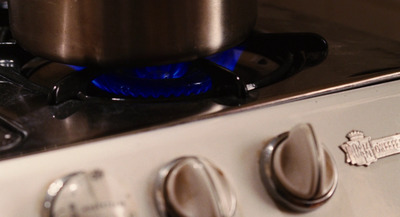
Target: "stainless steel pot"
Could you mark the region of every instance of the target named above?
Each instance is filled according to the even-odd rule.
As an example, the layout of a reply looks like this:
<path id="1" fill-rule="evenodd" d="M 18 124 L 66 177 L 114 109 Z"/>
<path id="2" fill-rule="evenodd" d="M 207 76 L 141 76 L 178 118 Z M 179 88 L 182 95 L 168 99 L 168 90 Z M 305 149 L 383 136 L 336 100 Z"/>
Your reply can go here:
<path id="1" fill-rule="evenodd" d="M 55 61 L 71 64 L 82 65 L 112 65 L 116 64 L 131 65 L 145 65 L 169 63 L 189 60 L 215 53 L 233 46 L 241 42 L 252 29 L 256 19 L 256 0 L 28 0 L 9 0 L 10 26 L 14 37 L 21 46 L 35 55 Z"/>

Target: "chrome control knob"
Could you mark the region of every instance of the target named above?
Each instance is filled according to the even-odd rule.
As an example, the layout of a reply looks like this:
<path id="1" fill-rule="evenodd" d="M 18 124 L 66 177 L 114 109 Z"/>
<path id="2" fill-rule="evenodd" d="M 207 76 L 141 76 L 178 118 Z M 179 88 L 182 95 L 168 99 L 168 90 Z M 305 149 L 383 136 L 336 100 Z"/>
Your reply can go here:
<path id="1" fill-rule="evenodd" d="M 331 198 L 336 188 L 338 176 L 337 171 L 332 158 L 325 148 L 317 142 L 313 129 L 310 124 L 302 124 L 296 126 L 288 132 L 280 135 L 270 141 L 265 147 L 262 152 L 260 160 L 260 174 L 264 185 L 269 193 L 275 201 L 295 211 L 310 211 L 324 204 L 327 200 Z"/>
<path id="2" fill-rule="evenodd" d="M 96 170 L 88 173 L 84 172 L 79 172 L 68 175 L 57 180 L 50 184 L 48 188 L 42 210 L 42 217 L 98 217 L 102 216 L 113 217 L 134 217 L 132 205 L 129 194 L 125 193 L 124 189 L 120 188 L 120 184 L 116 182 L 109 177 L 105 177 L 102 171 Z"/>
<path id="3" fill-rule="evenodd" d="M 158 211 L 161 217 L 231 217 L 235 215 L 236 209 L 236 197 L 232 189 L 222 171 L 205 159 L 197 157 L 184 157 L 175 160 L 167 164 L 159 171 L 155 188 L 155 200 Z"/>

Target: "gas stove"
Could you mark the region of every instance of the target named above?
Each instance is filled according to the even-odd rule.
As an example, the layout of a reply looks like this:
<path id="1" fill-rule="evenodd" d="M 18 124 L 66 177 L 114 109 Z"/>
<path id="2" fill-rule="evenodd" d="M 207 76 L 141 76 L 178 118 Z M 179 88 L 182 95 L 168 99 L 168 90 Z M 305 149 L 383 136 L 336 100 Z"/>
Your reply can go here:
<path id="1" fill-rule="evenodd" d="M 0 208 L 6 216 L 189 216 L 353 216 L 397 216 L 399 211 L 397 200 L 398 190 L 394 186 L 399 177 L 396 172 L 399 164 L 396 154 L 400 150 L 396 133 L 400 133 L 398 116 L 395 108 L 400 104 L 399 91 L 400 42 L 319 18 L 259 1 L 259 16 L 256 28 L 249 38 L 239 46 L 207 58 L 168 66 L 100 68 L 66 65 L 35 57 L 21 48 L 13 41 L 6 22 L 0 28 L 0 139 L 0 163 L 2 194 L 0 198 Z M 6 15 L 6 9 L 2 9 L 0 16 Z"/>

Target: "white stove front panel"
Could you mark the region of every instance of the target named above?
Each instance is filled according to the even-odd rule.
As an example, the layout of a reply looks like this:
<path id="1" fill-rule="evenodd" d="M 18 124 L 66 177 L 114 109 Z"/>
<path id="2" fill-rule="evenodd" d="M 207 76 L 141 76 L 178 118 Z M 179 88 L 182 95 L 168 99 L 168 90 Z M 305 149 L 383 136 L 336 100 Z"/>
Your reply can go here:
<path id="1" fill-rule="evenodd" d="M 238 204 L 237 216 L 243 217 L 314 216 L 350 216 L 354 217 L 379 216 L 400 216 L 400 188 L 396 187 L 400 179 L 400 155 L 395 155 L 379 160 L 367 167 L 350 165 L 345 162 L 345 153 L 338 147 L 347 141 L 346 135 L 352 130 L 360 130 L 374 139 L 400 133 L 400 81 L 392 82 L 300 101 L 255 109 L 199 121 L 146 132 L 128 134 L 62 149 L 0 162 L 0 204 L 1 216 L 14 217 L 39 217 L 46 189 L 51 182 L 73 172 L 99 169 L 117 182 L 132 199 L 136 217 L 158 217 L 153 200 L 153 186 L 158 169 L 175 158 L 185 156 L 198 156 L 205 157 L 216 165 L 224 172 L 237 194 Z M 336 163 L 339 177 L 337 190 L 331 199 L 323 206 L 312 212 L 298 214 L 286 211 L 275 204 L 264 188 L 259 175 L 258 166 L 259 154 L 267 141 L 300 123 L 311 123 L 319 140 L 332 155 Z"/>

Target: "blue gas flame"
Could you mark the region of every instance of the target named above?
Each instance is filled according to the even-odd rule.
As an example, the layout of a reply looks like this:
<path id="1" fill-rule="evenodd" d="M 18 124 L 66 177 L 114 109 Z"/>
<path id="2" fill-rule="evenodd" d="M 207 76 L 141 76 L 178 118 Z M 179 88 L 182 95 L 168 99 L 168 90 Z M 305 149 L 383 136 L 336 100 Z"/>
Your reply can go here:
<path id="1" fill-rule="evenodd" d="M 184 64 L 178 64 L 181 66 L 164 67 L 158 67 L 157 72 L 152 71 L 152 73 L 142 73 L 145 68 L 132 70 L 132 69 L 118 73 L 112 72 L 101 75 L 92 81 L 95 86 L 101 89 L 114 94 L 128 96 L 150 98 L 169 97 L 173 96 L 177 97 L 182 96 L 196 95 L 207 92 L 212 86 L 211 78 L 205 73 L 198 71 L 194 71 L 190 73 L 184 73 L 178 76 L 176 72 L 187 68 L 188 66 Z M 161 68 L 164 69 L 172 69 L 168 71 L 160 71 Z M 162 78 L 170 76 L 173 78 Z"/>
<path id="2" fill-rule="evenodd" d="M 207 59 L 233 72 L 243 52 L 244 48 L 243 46 L 239 46 L 219 53 L 213 55 L 206 58 Z"/>
<path id="3" fill-rule="evenodd" d="M 161 97 L 198 95 L 206 92 L 212 88 L 212 80 L 207 74 L 207 72 L 201 72 L 197 70 L 190 70 L 191 62 L 183 62 L 183 63 L 164 65 L 159 66 L 139 67 L 127 69 L 119 69 L 114 72 L 105 73 L 91 81 L 95 86 L 107 92 L 119 95 L 149 98 L 147 97 L 157 98 Z M 207 59 L 231 71 L 235 69 L 237 63 L 244 49 L 243 47 L 236 47 L 206 58 Z M 72 68 L 78 71 L 82 70 L 86 67 L 68 65 Z"/>

